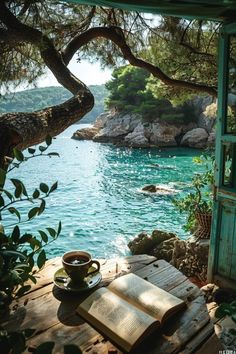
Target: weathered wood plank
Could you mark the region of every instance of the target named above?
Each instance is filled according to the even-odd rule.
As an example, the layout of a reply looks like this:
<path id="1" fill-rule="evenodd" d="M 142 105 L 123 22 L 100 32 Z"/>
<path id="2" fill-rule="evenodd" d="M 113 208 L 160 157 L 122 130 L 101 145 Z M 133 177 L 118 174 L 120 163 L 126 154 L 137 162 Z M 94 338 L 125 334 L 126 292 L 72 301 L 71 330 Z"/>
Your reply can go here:
<path id="1" fill-rule="evenodd" d="M 38 286 L 31 292 L 21 297 L 18 301 L 13 304 L 13 308 L 10 317 L 6 318 L 1 321 L 4 326 L 9 330 L 13 330 L 27 328 L 34 328 L 41 332 L 41 331 L 54 326 L 69 316 L 71 322 L 76 322 L 78 319 L 75 310 L 79 304 L 88 294 L 77 295 L 77 294 L 66 293 L 53 286 L 52 281 L 54 273 L 60 264 L 60 258 L 58 258 L 53 261 L 49 261 L 49 269 L 47 263 L 43 271 Z M 107 260 L 100 260 L 101 264 L 101 271 L 103 279 L 99 286 L 104 286 L 111 282 L 116 277 L 129 272 L 140 269 L 144 267 L 156 258 L 143 255 L 142 257 L 138 256 L 130 259 L 130 257 Z M 53 272 L 50 268 L 52 266 Z"/>
<path id="2" fill-rule="evenodd" d="M 164 353 L 166 354 L 178 352 L 185 344 L 193 336 L 204 327 L 209 320 L 209 317 L 204 303 L 203 299 L 198 299 L 189 305 L 188 311 L 185 311 L 173 317 L 163 328 L 160 332 L 154 334 L 149 341 L 149 344 L 145 343 L 139 348 L 138 352 L 147 354 L 158 353 Z M 84 353 L 92 353 L 97 352 L 97 346 L 106 353 L 106 347 L 105 343 L 101 344 L 102 338 L 99 334 L 88 325 L 84 323 L 77 327 L 70 327 L 59 324 L 56 326 L 34 338 L 29 342 L 30 346 L 34 346 L 46 340 L 52 340 L 57 343 L 55 349 L 56 350 L 60 348 L 62 344 L 68 344 L 70 343 L 77 344 Z M 213 333 L 213 325 L 210 326 Z M 88 334 L 90 340 L 86 339 Z M 60 340 L 61 333 L 62 331 L 62 336 Z M 92 346 L 91 350 L 88 349 Z"/>
<path id="3" fill-rule="evenodd" d="M 155 354 L 164 353 L 166 354 L 177 353 L 185 347 L 186 343 L 188 343 L 190 339 L 197 335 L 202 329 L 209 321 L 209 316 L 205 304 L 203 297 L 200 297 L 190 303 L 187 310 L 183 311 L 171 318 L 168 322 L 162 329 L 159 334 L 155 334 L 155 338 L 152 338 L 150 345 L 150 350 L 145 352 L 149 354 Z"/>
<path id="4" fill-rule="evenodd" d="M 197 351 L 190 352 L 192 353 L 197 354 L 207 354 L 220 353 L 220 351 L 225 350 L 225 349 L 215 334 L 213 334 Z"/>
<path id="5" fill-rule="evenodd" d="M 131 256 L 120 258 L 105 260 L 107 259 L 99 259 L 101 266 L 101 271 L 104 277 L 110 277 L 108 276 L 114 277 L 118 273 L 122 271 L 133 271 L 151 263 L 157 259 L 155 257 L 147 255 L 137 255 L 135 256 Z M 35 274 L 37 280 L 36 284 L 31 283 L 31 288 L 30 292 L 34 291 L 44 286 L 51 284 L 53 281 L 53 277 L 56 270 L 62 267 L 61 257 L 57 257 L 49 260 L 45 264 L 44 268 Z"/>
<path id="6" fill-rule="evenodd" d="M 202 296 L 202 293 L 200 289 L 189 281 L 188 279 L 185 279 L 185 281 L 180 283 L 180 284 L 175 286 L 175 287 L 170 289 L 169 292 L 175 296 L 178 297 L 186 302 L 187 304 L 191 302 L 195 299 L 196 299 L 200 296 Z"/>
<path id="7" fill-rule="evenodd" d="M 78 316 L 75 311 L 78 305 L 88 294 L 79 295 L 64 292 L 53 286 L 52 281 L 54 273 L 61 265 L 61 260 L 58 258 L 49 261 L 41 272 L 38 284 L 33 291 L 25 295 L 17 301 L 16 305 L 8 321 L 4 323 L 7 328 L 12 330 L 26 328 L 35 328 L 37 333 L 28 341 L 29 347 L 34 347 L 45 341 L 51 340 L 56 342 L 54 353 L 62 353 L 62 345 L 73 343 L 78 345 L 85 354 L 107 354 L 110 350 L 112 354 L 111 345 L 95 330 Z M 193 284 L 182 274 L 168 263 L 164 261 L 158 261 L 153 257 L 144 255 L 132 257 L 122 258 L 107 260 L 100 260 L 103 279 L 101 285 L 106 285 L 116 277 L 129 272 L 133 272 L 160 287 L 185 300 L 187 304 L 187 308 L 170 319 L 161 330 L 148 340 L 137 352 L 144 354 L 160 353 L 167 354 L 176 353 L 183 349 L 186 343 L 193 346 L 190 341 L 199 333 L 201 338 L 206 338 L 201 332 L 204 327 L 208 326 L 210 331 L 209 316 L 204 299 L 199 289 Z M 122 352 L 117 350 L 118 354 Z"/>
<path id="8" fill-rule="evenodd" d="M 201 293 L 200 289 L 186 278 L 182 273 L 165 261 L 161 260 L 158 260 L 147 266 L 146 267 L 133 272 L 142 277 L 150 282 L 155 285 L 163 289 L 184 300 L 192 300 L 198 297 Z"/>
<path id="9" fill-rule="evenodd" d="M 228 316 L 226 316 L 218 321 L 214 326 L 215 330 L 215 332 L 218 338 L 222 338 L 222 340 L 226 346 L 227 348 L 231 349 L 231 348 L 235 349 L 236 347 L 234 344 L 236 341 L 235 335 L 229 332 L 233 329 L 236 330 L 236 323 Z"/>
<path id="10" fill-rule="evenodd" d="M 234 204 L 230 201 L 225 201 L 225 199 L 222 203 L 222 207 L 221 212 L 222 212 L 221 219 L 220 235 L 219 242 L 219 247 L 218 260 L 217 264 L 218 270 L 216 273 L 226 278 L 230 278 L 235 279 L 231 275 L 231 268 L 235 263 L 233 252 L 233 241 L 235 229 L 234 230 L 235 225 L 236 215 L 236 208 Z"/>
<path id="11" fill-rule="evenodd" d="M 192 340 L 188 343 L 187 344 L 183 350 L 181 350 L 180 354 L 188 354 L 195 353 L 196 350 L 204 343 L 214 334 L 215 336 L 213 325 L 210 321 Z"/>
<path id="12" fill-rule="evenodd" d="M 27 348 L 33 349 L 43 342 L 50 341 L 54 341 L 55 345 L 53 353 L 63 353 L 63 349 L 62 349 L 65 344 L 74 344 L 78 346 L 82 351 L 87 352 L 91 346 L 91 349 L 96 343 L 100 343 L 104 340 L 102 336 L 94 329 L 90 326 L 88 324 L 84 323 L 78 326 L 67 326 L 62 323 L 58 323 L 58 324 L 48 330 L 41 333 L 41 334 L 37 335 L 30 339 L 27 343 Z"/>
<path id="13" fill-rule="evenodd" d="M 188 304 L 188 309 L 184 310 L 170 319 L 160 331 L 156 333 L 150 338 L 138 349 L 137 353 L 154 354 L 154 353 L 158 354 L 162 353 L 165 354 L 176 353 L 180 351 L 190 339 L 198 335 L 204 327 L 208 324 L 210 333 L 214 333 L 213 324 L 209 322 L 209 317 L 207 309 L 205 305 L 205 301 L 202 295 L 197 298 Z"/>

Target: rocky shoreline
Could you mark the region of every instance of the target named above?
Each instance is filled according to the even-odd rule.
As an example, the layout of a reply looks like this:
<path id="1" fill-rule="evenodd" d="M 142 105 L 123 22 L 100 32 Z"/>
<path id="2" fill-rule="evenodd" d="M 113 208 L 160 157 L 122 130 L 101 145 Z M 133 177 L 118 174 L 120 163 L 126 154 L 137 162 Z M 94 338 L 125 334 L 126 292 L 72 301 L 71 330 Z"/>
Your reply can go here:
<path id="1" fill-rule="evenodd" d="M 173 265 L 188 277 L 196 279 L 201 285 L 205 284 L 207 277 L 207 269 L 209 245 L 209 239 L 197 239 L 193 236 L 186 240 L 179 239 L 174 233 L 166 232 L 159 230 L 154 230 L 150 235 L 145 232 L 143 232 L 136 236 L 133 240 L 129 242 L 128 247 L 133 255 L 140 254 L 147 254 L 155 256 L 158 259 L 164 259 Z"/>
<path id="2" fill-rule="evenodd" d="M 203 149 L 214 145 L 215 137 L 214 122 L 215 124 L 215 104 L 210 97 L 197 97 L 193 102 L 195 113 L 195 120 L 190 118 L 188 124 L 183 124 L 176 121 L 175 124 L 164 121 L 157 117 L 152 119 L 151 122 L 144 121 L 140 115 L 136 114 L 126 114 L 115 110 L 106 112 L 99 116 L 92 127 L 82 129 L 75 132 L 71 138 L 81 140 L 92 140 L 96 142 L 111 143 L 121 146 L 137 147 L 141 148 L 150 147 L 175 147 L 179 146 Z"/>

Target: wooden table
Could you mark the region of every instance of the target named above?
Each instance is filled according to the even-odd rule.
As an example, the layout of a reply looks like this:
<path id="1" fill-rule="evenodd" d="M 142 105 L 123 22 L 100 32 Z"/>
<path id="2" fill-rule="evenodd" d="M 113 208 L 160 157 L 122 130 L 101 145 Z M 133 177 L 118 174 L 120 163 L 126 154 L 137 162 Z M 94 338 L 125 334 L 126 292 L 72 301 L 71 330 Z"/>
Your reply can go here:
<path id="1" fill-rule="evenodd" d="M 159 353 L 163 354 L 176 353 L 186 354 L 190 353 L 207 354 L 207 347 L 211 349 L 214 342 L 214 353 L 218 353 L 222 349 L 215 335 L 214 331 L 203 296 L 199 288 L 188 280 L 182 273 L 165 261 L 161 260 L 157 261 L 153 256 L 141 255 L 123 258 L 107 260 L 101 260 L 101 271 L 103 279 L 99 286 L 106 286 L 116 277 L 129 272 L 133 272 L 161 288 L 186 301 L 187 309 L 176 316 L 174 323 L 169 323 L 155 336 L 142 353 L 143 354 Z M 32 287 L 30 292 L 22 297 L 14 304 L 10 316 L 1 322 L 7 329 L 12 330 L 27 328 L 33 328 L 37 331 L 27 342 L 30 349 L 46 341 L 55 341 L 54 353 L 63 353 L 63 344 L 77 344 L 84 354 L 95 354 L 120 353 L 94 329 L 77 315 L 75 311 L 79 303 L 87 294 L 80 295 L 65 292 L 55 287 L 52 280 L 56 270 L 61 267 L 61 261 L 59 257 L 48 261 L 43 270 L 38 273 L 38 283 Z"/>

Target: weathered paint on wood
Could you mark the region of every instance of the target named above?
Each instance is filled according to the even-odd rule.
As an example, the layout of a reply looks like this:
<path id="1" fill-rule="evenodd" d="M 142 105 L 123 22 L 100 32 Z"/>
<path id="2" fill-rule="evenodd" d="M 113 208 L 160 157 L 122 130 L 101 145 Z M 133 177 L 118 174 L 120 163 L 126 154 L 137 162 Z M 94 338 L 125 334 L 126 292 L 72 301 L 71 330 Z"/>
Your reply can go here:
<path id="1" fill-rule="evenodd" d="M 216 141 L 216 179 L 215 184 L 216 192 L 213 213 L 213 219 L 210 246 L 209 260 L 208 265 L 208 281 L 217 283 L 223 286 L 236 282 L 236 229 L 235 225 L 236 215 L 235 211 L 236 207 L 236 170 L 234 161 L 236 156 L 233 156 L 232 167 L 232 181 L 234 181 L 230 188 L 224 185 L 224 169 L 225 163 L 224 158 L 224 148 L 225 144 L 236 144 L 236 135 L 227 131 L 228 84 L 229 80 L 229 54 L 230 40 L 231 36 L 236 34 L 236 23 L 232 23 L 222 27 L 220 35 L 219 50 L 218 85 L 218 109 L 217 118 Z"/>
<path id="2" fill-rule="evenodd" d="M 61 264 L 61 260 L 57 258 L 47 262 L 44 269 L 38 273 L 38 282 L 30 292 L 19 299 L 14 305 L 10 317 L 5 319 L 2 324 L 7 328 L 11 330 L 27 328 L 35 328 L 36 332 L 27 342 L 28 348 L 34 348 L 41 343 L 47 341 L 55 341 L 54 353 L 62 353 L 63 344 L 77 344 L 84 354 L 106 354 L 114 352 L 120 354 L 121 352 L 105 339 L 94 329 L 77 315 L 75 311 L 78 305 L 88 294 L 81 295 L 66 293 L 53 286 L 52 281 L 53 275 Z M 214 333 L 202 292 L 182 274 L 167 262 L 145 255 L 107 260 L 100 260 L 103 279 L 100 286 L 106 286 L 116 277 L 131 272 L 135 273 L 160 287 L 185 300 L 187 305 L 186 309 L 169 320 L 160 331 L 156 333 L 145 341 L 138 351 L 146 354 L 157 353 L 178 353 L 186 349 L 186 353 L 194 352 L 197 346 L 206 340 L 206 327 L 208 336 Z"/>
<path id="3" fill-rule="evenodd" d="M 222 210 L 220 234 L 219 247 L 219 252 L 218 271 L 219 275 L 224 276 L 228 278 L 232 278 L 231 273 L 233 276 L 233 264 L 236 268 L 236 259 L 233 255 L 235 235 L 236 231 L 235 227 L 236 221 L 236 205 L 231 202 L 224 202 L 222 206 Z"/>

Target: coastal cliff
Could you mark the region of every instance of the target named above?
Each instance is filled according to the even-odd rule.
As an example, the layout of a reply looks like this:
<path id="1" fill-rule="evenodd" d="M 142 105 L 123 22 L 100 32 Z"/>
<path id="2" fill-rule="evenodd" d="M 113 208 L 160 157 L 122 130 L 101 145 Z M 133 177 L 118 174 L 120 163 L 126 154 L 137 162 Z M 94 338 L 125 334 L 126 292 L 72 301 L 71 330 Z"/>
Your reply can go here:
<path id="1" fill-rule="evenodd" d="M 215 137 L 214 127 L 215 119 L 215 104 L 210 97 L 196 97 L 191 103 L 194 109 L 195 114 L 193 118 L 189 117 L 188 124 L 177 119 L 173 120 L 164 120 L 159 117 L 154 117 L 149 121 L 144 120 L 140 114 L 117 112 L 115 109 L 101 114 L 96 120 L 92 127 L 82 129 L 75 132 L 71 138 L 81 140 L 92 140 L 96 142 L 108 143 L 112 143 L 123 146 L 138 147 L 168 147 L 185 146 L 195 148 L 204 148 L 214 145 Z"/>

